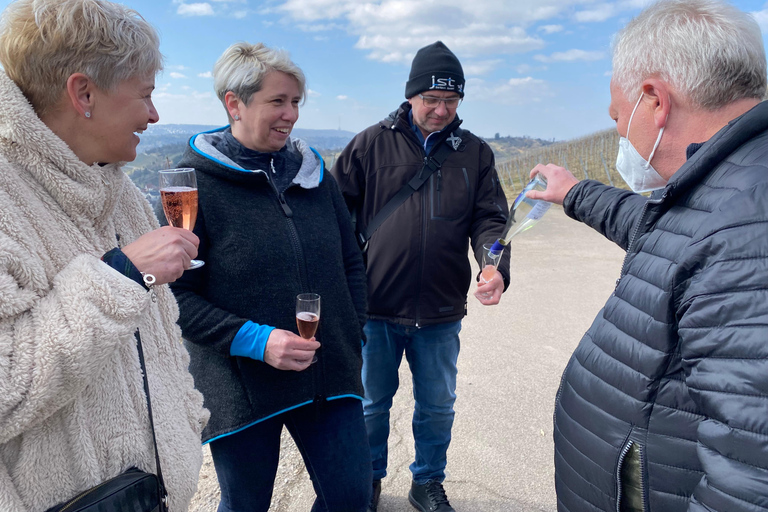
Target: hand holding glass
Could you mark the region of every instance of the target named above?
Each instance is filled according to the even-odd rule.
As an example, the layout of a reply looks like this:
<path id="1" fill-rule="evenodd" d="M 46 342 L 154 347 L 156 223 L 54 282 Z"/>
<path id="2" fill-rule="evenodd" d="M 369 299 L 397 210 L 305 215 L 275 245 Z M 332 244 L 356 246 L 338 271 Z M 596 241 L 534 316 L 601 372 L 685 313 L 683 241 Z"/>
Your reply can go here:
<path id="1" fill-rule="evenodd" d="M 302 338 L 309 340 L 315 335 L 319 324 L 320 312 L 320 295 L 313 293 L 303 293 L 296 296 L 296 317 L 299 334 Z M 313 358 L 312 363 L 317 361 L 316 354 Z"/>
<path id="2" fill-rule="evenodd" d="M 164 212 L 169 225 L 193 231 L 196 219 L 198 207 L 198 192 L 194 168 L 180 168 L 159 171 L 160 179 L 160 194 Z M 204 265 L 204 261 L 192 259 L 189 269 L 195 269 Z"/>
<path id="3" fill-rule="evenodd" d="M 483 244 L 483 254 L 482 269 L 480 278 L 480 282 L 483 284 L 490 282 L 494 277 L 501 258 L 502 253 L 490 250 L 493 244 Z"/>
<path id="4" fill-rule="evenodd" d="M 487 284 L 495 277 L 502 253 L 491 250 L 493 244 L 483 244 L 483 252 L 482 269 L 480 279 L 480 284 Z M 482 293 L 483 298 L 489 298 L 491 294 L 489 293 Z"/>

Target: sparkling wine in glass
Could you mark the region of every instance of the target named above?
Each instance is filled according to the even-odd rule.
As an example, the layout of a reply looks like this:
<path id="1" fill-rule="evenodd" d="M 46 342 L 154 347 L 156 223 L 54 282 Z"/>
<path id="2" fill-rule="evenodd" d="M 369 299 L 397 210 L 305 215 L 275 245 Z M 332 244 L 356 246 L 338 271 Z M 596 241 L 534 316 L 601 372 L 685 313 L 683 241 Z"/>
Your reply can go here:
<path id="1" fill-rule="evenodd" d="M 194 168 L 178 168 L 159 171 L 160 179 L 160 194 L 164 212 L 169 225 L 193 231 L 196 219 L 198 207 L 198 192 Z M 192 259 L 190 269 L 195 269 L 204 265 L 204 261 Z"/>
<path id="2" fill-rule="evenodd" d="M 492 249 L 493 244 L 483 244 L 483 258 L 480 279 L 481 284 L 485 284 L 491 281 L 495 276 L 501 257 L 502 253 L 494 251 Z M 491 294 L 486 292 L 482 294 L 483 298 L 490 298 Z"/>
<path id="3" fill-rule="evenodd" d="M 315 334 L 319 325 L 320 313 L 320 295 L 313 293 L 303 293 L 296 296 L 296 317 L 299 334 L 303 339 L 311 339 Z M 312 363 L 317 361 L 316 354 L 313 358 Z"/>

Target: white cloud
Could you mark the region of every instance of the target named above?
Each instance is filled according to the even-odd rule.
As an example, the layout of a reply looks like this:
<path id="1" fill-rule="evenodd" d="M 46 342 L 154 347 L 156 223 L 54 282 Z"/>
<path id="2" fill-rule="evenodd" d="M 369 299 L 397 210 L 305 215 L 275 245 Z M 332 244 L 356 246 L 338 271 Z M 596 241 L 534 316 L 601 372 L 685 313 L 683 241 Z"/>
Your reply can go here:
<path id="1" fill-rule="evenodd" d="M 484 75 L 489 73 L 499 67 L 503 61 L 499 59 L 488 60 L 471 62 L 462 65 L 465 75 L 465 76 L 480 75 Z"/>
<path id="2" fill-rule="evenodd" d="M 347 100 L 348 98 L 348 96 L 344 95 L 339 95 L 335 98 L 338 100 Z"/>
<path id="3" fill-rule="evenodd" d="M 339 30 L 343 30 L 345 27 L 337 23 L 301 23 L 296 25 L 296 27 L 305 32 L 318 32 Z"/>
<path id="4" fill-rule="evenodd" d="M 467 101 L 486 101 L 503 105 L 522 105 L 540 101 L 552 95 L 549 85 L 546 81 L 529 76 L 522 78 L 513 78 L 503 81 L 496 81 L 488 83 L 480 79 L 471 79 L 467 80 L 466 95 Z"/>
<path id="5" fill-rule="evenodd" d="M 166 68 L 164 69 L 171 70 L 182 71 L 186 69 L 188 69 L 183 65 L 169 65 L 164 67 Z"/>
<path id="6" fill-rule="evenodd" d="M 616 15 L 617 13 L 617 6 L 614 4 L 603 4 L 595 6 L 591 9 L 587 9 L 574 13 L 574 19 L 579 22 L 602 22 Z"/>
<path id="7" fill-rule="evenodd" d="M 197 76 L 201 78 L 212 78 L 212 72 L 210 71 L 205 71 L 207 72 L 198 73 Z"/>
<path id="8" fill-rule="evenodd" d="M 547 43 L 542 37 L 565 30 L 563 25 L 550 23 L 538 26 L 541 22 L 573 16 L 580 20 L 593 20 L 628 10 L 630 4 L 649 0 L 620 0 L 614 8 L 608 3 L 593 3 L 583 0 L 520 0 L 516 2 L 505 0 L 421 0 L 417 2 L 410 0 L 284 0 L 279 5 L 262 11 L 271 13 L 284 14 L 284 23 L 290 23 L 304 31 L 341 30 L 356 38 L 355 47 L 366 52 L 370 59 L 385 62 L 406 64 L 410 62 L 416 50 L 439 39 L 446 43 L 462 59 L 483 56 L 501 56 L 543 49 Z"/>
<path id="9" fill-rule="evenodd" d="M 214 94 L 210 92 L 186 91 L 182 93 L 170 92 L 170 87 L 166 84 L 153 94 L 153 101 L 160 115 L 160 123 L 187 124 L 210 124 L 221 125 L 226 124 L 226 115 L 222 106 Z"/>
<path id="10" fill-rule="evenodd" d="M 170 78 L 179 79 L 187 78 L 186 75 L 183 74 L 178 72 L 173 72 L 169 73 Z"/>
<path id="11" fill-rule="evenodd" d="M 540 55 L 533 56 L 536 60 L 547 63 L 554 62 L 594 61 L 604 59 L 605 55 L 602 51 L 587 51 L 576 49 L 572 49 L 564 52 L 558 52 L 552 53 L 550 56 Z"/>
<path id="12" fill-rule="evenodd" d="M 764 35 L 768 35 L 768 9 L 763 9 L 765 10 L 759 11 L 751 12 L 752 16 L 754 17 L 761 29 Z"/>
<path id="13" fill-rule="evenodd" d="M 519 64 L 514 70 L 520 74 L 525 74 L 530 73 L 530 72 L 532 68 L 529 64 Z"/>
<path id="14" fill-rule="evenodd" d="M 185 4 L 181 3 L 177 9 L 177 14 L 184 16 L 210 16 L 215 15 L 212 6 L 208 3 L 199 3 Z"/>
<path id="15" fill-rule="evenodd" d="M 537 30 L 546 34 L 551 34 L 559 32 L 560 32 L 565 28 L 561 25 L 542 25 L 544 26 L 540 26 Z"/>
<path id="16" fill-rule="evenodd" d="M 242 10 L 241 11 L 237 11 L 233 12 L 232 16 L 236 19 L 243 19 L 248 15 L 248 11 Z"/>
<path id="17" fill-rule="evenodd" d="M 322 94 L 314 90 L 308 88 L 307 91 L 308 98 L 309 97 L 318 97 Z"/>

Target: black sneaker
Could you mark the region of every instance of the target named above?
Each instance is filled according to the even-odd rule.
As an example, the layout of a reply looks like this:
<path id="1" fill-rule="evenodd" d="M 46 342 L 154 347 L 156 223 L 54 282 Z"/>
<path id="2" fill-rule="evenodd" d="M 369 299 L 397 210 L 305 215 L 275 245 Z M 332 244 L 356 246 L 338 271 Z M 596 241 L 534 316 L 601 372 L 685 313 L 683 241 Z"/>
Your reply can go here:
<path id="1" fill-rule="evenodd" d="M 417 484 L 413 481 L 408 497 L 411 504 L 418 510 L 422 512 L 456 512 L 450 505 L 442 484 L 437 481 L 431 480 L 422 485 Z"/>
<path id="2" fill-rule="evenodd" d="M 381 491 L 381 479 L 377 479 L 373 480 L 372 489 L 372 493 L 370 502 L 368 507 L 367 512 L 377 512 L 377 509 L 380 497 Z"/>

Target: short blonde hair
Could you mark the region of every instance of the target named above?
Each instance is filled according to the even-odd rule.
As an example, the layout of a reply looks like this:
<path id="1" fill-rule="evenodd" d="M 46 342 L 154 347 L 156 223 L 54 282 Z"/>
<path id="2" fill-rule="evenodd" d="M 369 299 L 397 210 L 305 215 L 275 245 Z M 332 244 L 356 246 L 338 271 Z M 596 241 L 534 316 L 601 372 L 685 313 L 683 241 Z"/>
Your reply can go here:
<path id="1" fill-rule="evenodd" d="M 7 7 L 0 19 L 0 61 L 9 77 L 14 81 L 40 115 L 57 103 L 66 87 L 67 79 L 74 73 L 82 73 L 88 76 L 98 88 L 109 91 L 125 80 L 143 74 L 154 74 L 162 69 L 162 55 L 159 49 L 159 38 L 154 28 L 135 11 L 122 5 L 103 0 L 16 0 Z"/>
<path id="2" fill-rule="evenodd" d="M 224 51 L 215 64 L 213 71 L 215 92 L 226 108 L 225 96 L 227 92 L 232 92 L 247 106 L 251 99 L 252 95 L 261 89 L 265 76 L 273 71 L 284 72 L 297 80 L 303 99 L 306 95 L 306 79 L 301 69 L 291 61 L 288 52 L 278 49 L 271 49 L 262 43 L 252 44 L 245 42 L 240 42 L 232 45 Z M 227 115 L 231 124 L 232 120 L 227 109 Z"/>

